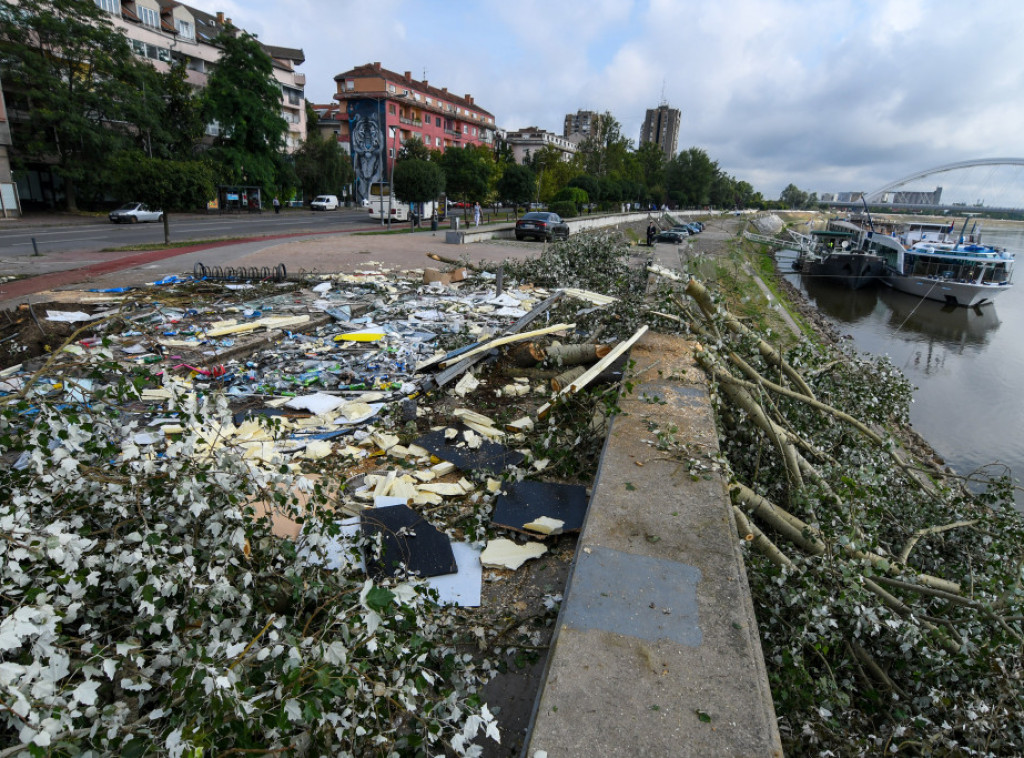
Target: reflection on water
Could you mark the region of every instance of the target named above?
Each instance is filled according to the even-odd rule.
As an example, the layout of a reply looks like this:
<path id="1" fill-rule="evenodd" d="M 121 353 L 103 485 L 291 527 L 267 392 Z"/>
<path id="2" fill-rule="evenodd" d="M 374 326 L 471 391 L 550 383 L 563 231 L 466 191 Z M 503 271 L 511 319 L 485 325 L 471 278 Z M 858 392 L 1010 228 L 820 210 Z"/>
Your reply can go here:
<path id="1" fill-rule="evenodd" d="M 934 301 L 924 301 L 880 285 L 854 291 L 802 276 L 790 268 L 795 252 L 779 252 L 779 271 L 816 306 L 836 321 L 841 331 L 850 335 L 857 350 L 878 355 L 888 355 L 916 387 L 911 413 L 912 424 L 958 472 L 966 474 L 994 461 L 1008 465 L 1019 479 L 1024 473 L 1024 434 L 1021 430 L 1024 408 L 1024 229 L 985 232 L 984 241 L 1018 252 L 1018 266 L 1023 270 L 1015 272 L 1015 287 L 993 304 L 974 309 L 949 307 Z M 1018 495 L 1018 504 L 1024 507 L 1024 495 Z"/>

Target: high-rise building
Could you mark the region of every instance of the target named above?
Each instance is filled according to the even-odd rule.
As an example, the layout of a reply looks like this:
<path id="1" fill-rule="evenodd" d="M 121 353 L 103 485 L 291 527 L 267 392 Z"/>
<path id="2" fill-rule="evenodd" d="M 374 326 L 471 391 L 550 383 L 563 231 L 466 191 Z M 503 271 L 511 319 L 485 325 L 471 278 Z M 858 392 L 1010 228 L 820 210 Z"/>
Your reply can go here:
<path id="1" fill-rule="evenodd" d="M 647 110 L 640 136 L 640 145 L 650 142 L 656 143 L 662 150 L 667 158 L 671 159 L 676 154 L 681 116 L 681 112 L 677 109 L 670 108 L 667 103 L 662 103 L 656 108 Z"/>
<path id="2" fill-rule="evenodd" d="M 591 136 L 595 134 L 599 131 L 602 115 L 594 111 L 580 110 L 573 114 L 567 114 L 565 118 L 563 132 L 563 137 L 576 137 L 583 138 Z"/>

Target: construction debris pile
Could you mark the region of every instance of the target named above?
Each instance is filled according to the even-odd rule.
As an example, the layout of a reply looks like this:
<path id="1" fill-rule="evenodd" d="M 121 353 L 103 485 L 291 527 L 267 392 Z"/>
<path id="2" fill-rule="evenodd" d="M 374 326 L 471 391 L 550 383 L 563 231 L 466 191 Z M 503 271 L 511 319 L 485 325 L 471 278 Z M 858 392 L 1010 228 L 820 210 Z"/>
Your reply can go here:
<path id="1" fill-rule="evenodd" d="M 0 396 L 55 399 L 70 405 L 92 402 L 103 381 L 77 368 L 84 357 L 101 353 L 138 378 L 139 395 L 132 407 L 120 408 L 139 456 L 160 456 L 165 445 L 185 431 L 178 409 L 196 395 L 224 392 L 230 402 L 231 419 L 197 431 L 202 442 L 196 454 L 229 447 L 257 466 L 281 468 L 314 481 L 335 480 L 333 507 L 345 527 L 336 552 L 342 561 L 345 536 L 378 537 L 379 551 L 362 556 L 370 576 L 410 574 L 432 580 L 442 599 L 470 606 L 480 604 L 481 567 L 514 569 L 545 552 L 544 539 L 580 530 L 587 505 L 586 483 L 536 480 L 547 467 L 536 432 L 557 397 L 621 377 L 623 354 L 643 330 L 619 345 L 591 344 L 572 321 L 555 322 L 551 316 L 603 308 L 615 299 L 575 288 L 551 291 L 525 286 L 505 290 L 493 275 L 459 270 L 441 275 L 429 270 L 415 278 L 399 278 L 380 271 L 331 276 L 301 288 L 286 282 L 250 288 L 240 284 L 203 285 L 208 304 L 200 304 L 192 283 L 171 284 L 147 303 L 132 298 L 134 293 L 108 293 L 95 297 L 91 312 L 37 307 L 32 318 L 72 325 L 76 336 L 62 350 L 0 369 Z M 275 518 L 278 536 L 301 541 L 301 526 L 294 518 Z M 484 376 L 487 363 L 508 367 Z M 497 528 L 505 536 L 483 542 Z M 25 459 L 8 462 L 15 467 L 28 465 Z"/>

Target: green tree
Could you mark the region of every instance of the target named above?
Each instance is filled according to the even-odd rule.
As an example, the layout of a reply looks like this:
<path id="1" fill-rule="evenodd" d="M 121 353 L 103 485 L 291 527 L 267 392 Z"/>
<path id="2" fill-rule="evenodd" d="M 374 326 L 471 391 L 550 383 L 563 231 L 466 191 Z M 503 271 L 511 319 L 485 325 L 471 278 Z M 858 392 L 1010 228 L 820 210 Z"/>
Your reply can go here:
<path id="1" fill-rule="evenodd" d="M 470 146 L 463 148 L 449 148 L 443 153 L 440 163 L 445 175 L 445 185 L 449 195 L 465 202 L 470 200 L 479 201 L 485 199 L 489 189 L 493 166 L 493 160 L 490 150 L 484 147 L 477 148 Z"/>
<path id="2" fill-rule="evenodd" d="M 594 132 L 579 143 L 577 151 L 581 164 L 581 171 L 601 178 L 615 171 L 624 172 L 633 141 L 622 135 L 621 125 L 610 112 L 605 112 L 596 122 Z"/>
<path id="3" fill-rule="evenodd" d="M 65 208 L 77 210 L 77 185 L 97 174 L 106 160 L 139 133 L 127 116 L 138 110 L 142 76 L 151 68 L 133 55 L 127 39 L 110 24 L 109 15 L 93 3 L 79 0 L 22 0 L 0 6 L 0 75 L 6 87 L 8 109 L 21 111 L 26 117 L 16 122 L 13 155 L 17 166 L 41 161 L 52 164 L 54 172 L 63 179 Z"/>
<path id="4" fill-rule="evenodd" d="M 514 204 L 516 217 L 519 206 L 528 204 L 536 195 L 536 179 L 533 172 L 529 167 L 513 163 L 507 166 L 497 183 L 497 192 L 500 199 L 504 202 L 508 202 Z"/>
<path id="5" fill-rule="evenodd" d="M 602 200 L 600 193 L 600 184 L 597 178 L 589 174 L 581 174 L 572 178 L 567 185 L 569 187 L 578 187 L 586 192 L 591 203 L 596 203 Z"/>
<path id="6" fill-rule="evenodd" d="M 439 151 L 432 150 L 420 139 L 416 137 L 411 137 L 403 142 L 402 146 L 397 153 L 396 161 L 399 162 L 406 160 L 412 159 L 428 161 L 431 160 L 437 160 L 439 156 Z"/>
<path id="7" fill-rule="evenodd" d="M 122 197 L 129 197 L 163 211 L 164 244 L 170 243 L 169 226 L 169 212 L 192 210 L 205 206 L 206 202 L 215 197 L 216 193 L 212 166 L 206 161 L 177 161 L 149 157 L 137 152 L 123 151 L 112 159 L 113 172 L 118 182 L 113 186 Z"/>
<path id="8" fill-rule="evenodd" d="M 322 194 L 344 195 L 343 188 L 354 181 L 354 171 L 349 157 L 340 147 L 333 137 L 325 138 L 316 131 L 312 131 L 305 142 L 294 154 L 294 172 L 305 194 L 310 197 Z M 282 173 L 279 168 L 278 175 Z"/>
<path id="9" fill-rule="evenodd" d="M 222 48 L 223 53 L 207 84 L 204 94 L 206 120 L 218 122 L 220 133 L 209 152 L 211 157 L 219 164 L 223 180 L 231 183 L 262 187 L 275 186 L 275 157 L 282 146 L 287 124 L 280 114 L 281 89 L 274 78 L 272 60 L 254 36 L 229 26 L 214 39 L 214 43 Z"/>
<path id="10" fill-rule="evenodd" d="M 678 154 L 666 167 L 666 189 L 675 204 L 684 207 L 704 206 L 710 203 L 712 186 L 719 171 L 717 164 L 711 160 L 706 151 L 696 147 L 692 147 Z"/>
<path id="11" fill-rule="evenodd" d="M 429 160 L 415 159 L 398 160 L 393 171 L 392 181 L 395 197 L 407 202 L 421 204 L 437 199 L 445 189 L 445 174 L 437 164 Z M 421 220 L 422 212 L 417 217 L 417 226 Z"/>
<path id="12" fill-rule="evenodd" d="M 784 208 L 790 208 L 797 209 L 807 207 L 809 200 L 809 196 L 807 192 L 802 191 L 791 182 L 782 192 L 779 199 Z"/>

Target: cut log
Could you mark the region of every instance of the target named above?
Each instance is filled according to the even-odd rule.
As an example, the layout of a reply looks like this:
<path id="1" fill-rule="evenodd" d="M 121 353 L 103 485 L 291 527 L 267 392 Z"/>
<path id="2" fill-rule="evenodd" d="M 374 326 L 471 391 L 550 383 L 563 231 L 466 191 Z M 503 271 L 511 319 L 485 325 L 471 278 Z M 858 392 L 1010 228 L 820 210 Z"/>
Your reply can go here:
<path id="1" fill-rule="evenodd" d="M 515 346 L 508 351 L 508 356 L 511 362 L 516 366 L 524 368 L 532 367 L 545 360 L 547 356 L 544 346 L 536 342 L 530 342 L 521 344 Z"/>

